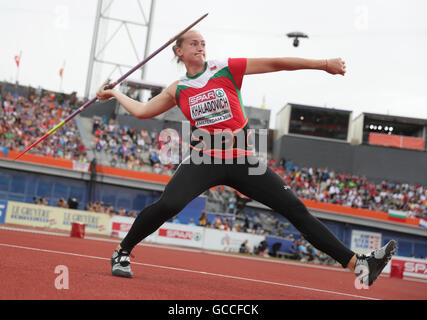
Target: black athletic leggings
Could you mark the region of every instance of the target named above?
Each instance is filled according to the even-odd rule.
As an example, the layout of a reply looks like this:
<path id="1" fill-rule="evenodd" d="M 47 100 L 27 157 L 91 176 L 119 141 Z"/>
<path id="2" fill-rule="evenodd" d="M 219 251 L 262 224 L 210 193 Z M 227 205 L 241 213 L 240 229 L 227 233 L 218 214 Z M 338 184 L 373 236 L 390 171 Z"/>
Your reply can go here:
<path id="1" fill-rule="evenodd" d="M 177 214 L 191 201 L 209 188 L 219 185 L 227 185 L 237 190 L 252 199 L 264 204 L 290 221 L 300 232 L 306 240 L 319 250 L 327 254 L 346 267 L 354 253 L 342 244 L 317 218 L 310 214 L 305 206 L 285 183 L 282 178 L 269 168 L 261 175 L 248 175 L 249 167 L 256 168 L 259 164 L 253 164 L 257 159 L 252 157 L 250 161 L 246 160 L 244 164 L 198 164 L 182 162 L 165 188 L 160 199 L 143 209 L 137 217 L 127 235 L 120 244 L 122 248 L 130 251 L 142 240 L 154 232 L 165 222 Z"/>

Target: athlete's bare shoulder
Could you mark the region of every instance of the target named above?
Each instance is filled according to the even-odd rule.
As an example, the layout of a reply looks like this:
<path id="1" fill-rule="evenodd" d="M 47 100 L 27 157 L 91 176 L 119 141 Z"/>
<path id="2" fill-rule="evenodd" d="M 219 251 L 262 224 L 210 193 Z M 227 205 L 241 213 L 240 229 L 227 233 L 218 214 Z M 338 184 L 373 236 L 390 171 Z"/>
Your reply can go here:
<path id="1" fill-rule="evenodd" d="M 179 81 L 177 81 L 179 80 L 175 81 L 171 84 L 165 89 L 165 92 L 172 97 L 175 97 L 175 95 Z"/>

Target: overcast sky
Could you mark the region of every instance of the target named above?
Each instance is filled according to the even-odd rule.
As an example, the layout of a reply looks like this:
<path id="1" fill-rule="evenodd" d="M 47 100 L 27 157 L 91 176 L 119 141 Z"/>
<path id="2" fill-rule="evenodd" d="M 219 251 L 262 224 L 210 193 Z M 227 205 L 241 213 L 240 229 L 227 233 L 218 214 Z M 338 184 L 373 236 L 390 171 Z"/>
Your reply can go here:
<path id="1" fill-rule="evenodd" d="M 287 103 L 298 103 L 353 111 L 353 118 L 363 112 L 379 113 L 427 119 L 427 0 L 325 0 L 275 1 L 221 0 L 210 1 L 200 0 L 156 0 L 149 53 L 155 50 L 188 25 L 205 13 L 210 15 L 196 27 L 206 39 L 208 59 L 232 57 L 299 57 L 317 59 L 340 57 L 346 61 L 347 72 L 345 76 L 333 76 L 321 71 L 305 70 L 245 76 L 242 89 L 243 103 L 248 106 L 260 107 L 264 99 L 266 108 L 272 110 L 271 127 L 275 127 L 275 114 Z M 77 90 L 79 97 L 84 95 L 97 4 L 97 0 L 0 0 L 1 45 L 0 50 L 0 80 L 15 81 L 17 76 L 21 84 L 60 90 L 59 69 L 65 64 L 62 88 L 67 94 Z M 138 56 L 134 52 L 126 30 L 123 26 L 104 51 L 103 59 L 133 66 L 143 59 L 145 44 L 145 28 L 129 26 L 129 32 L 133 36 Z M 146 65 L 146 80 L 167 86 L 184 74 L 185 70 L 174 62 L 172 50 L 168 47 Z M 136 0 L 114 0 L 107 15 L 142 22 L 142 16 Z M 94 89 L 110 75 L 114 80 L 122 74 L 111 66 L 96 64 Z M 299 47 L 295 48 L 285 34 L 292 31 L 305 32 L 310 38 L 301 40 Z M 119 25 L 116 21 L 102 27 L 104 39 L 109 39 Z M 18 76 L 14 57 L 22 51 L 22 59 Z M 141 1 L 145 14 L 149 14 L 149 1 Z M 136 73 L 129 78 L 137 78 L 141 75 Z"/>

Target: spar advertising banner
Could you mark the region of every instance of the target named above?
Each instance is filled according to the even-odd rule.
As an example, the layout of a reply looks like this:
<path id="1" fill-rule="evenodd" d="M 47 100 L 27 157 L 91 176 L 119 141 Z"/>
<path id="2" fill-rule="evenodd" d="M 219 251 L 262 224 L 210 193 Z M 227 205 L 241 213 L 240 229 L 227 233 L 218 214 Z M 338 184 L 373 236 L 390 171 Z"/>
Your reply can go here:
<path id="1" fill-rule="evenodd" d="M 86 211 L 74 210 L 63 208 L 31 204 L 11 201 L 8 201 L 5 223 L 23 225 L 35 227 L 42 227 L 70 231 L 72 222 L 79 222 L 85 224 L 85 232 L 88 233 L 110 235 L 110 217 L 108 214 L 96 213 Z"/>
<path id="2" fill-rule="evenodd" d="M 110 221 L 111 221 L 111 236 L 116 237 L 123 239 L 129 231 L 131 227 L 135 220 L 135 218 L 123 216 L 113 216 Z M 144 241 L 151 242 L 155 242 L 157 231 L 155 233 L 142 240 Z"/>
<path id="3" fill-rule="evenodd" d="M 245 240 L 248 240 L 248 245 L 252 253 L 254 247 L 259 245 L 262 240 L 264 240 L 265 236 L 236 232 L 232 232 L 224 231 L 216 229 L 211 229 L 207 228 L 205 231 L 205 236 L 203 248 L 211 250 L 216 250 L 234 252 L 239 252 L 240 247 Z"/>
<path id="4" fill-rule="evenodd" d="M 392 258 L 391 265 L 392 269 L 396 267 L 403 269 L 403 277 L 426 279 L 427 279 L 427 259 L 418 259 L 414 258 L 400 257 L 397 256 Z"/>
<path id="5" fill-rule="evenodd" d="M 111 235 L 115 237 L 118 237 L 122 239 L 124 238 L 130 229 L 135 219 L 136 218 L 121 216 L 113 216 L 110 221 L 111 221 Z"/>
<path id="6" fill-rule="evenodd" d="M 253 250 L 254 246 L 258 246 L 261 241 L 264 240 L 264 236 L 243 233 L 223 231 L 221 230 L 181 224 L 165 223 L 151 235 L 143 240 L 147 242 L 184 246 L 204 249 L 221 251 L 238 252 L 242 243 L 247 239 L 249 248 Z M 120 238 L 124 238 L 130 229 L 135 218 L 115 216 L 111 218 L 111 229 L 112 235 Z"/>
<path id="7" fill-rule="evenodd" d="M 378 249 L 381 247 L 382 239 L 382 234 L 380 233 L 371 232 L 356 230 L 352 230 L 351 241 L 351 250 L 357 253 L 362 254 L 369 254 L 373 251 Z"/>
<path id="8" fill-rule="evenodd" d="M 186 225 L 182 224 L 164 223 L 158 230 L 147 239 L 147 241 L 163 244 L 171 244 L 184 246 L 188 246 L 196 248 L 202 248 L 203 244 L 203 240 L 205 237 L 205 228 L 203 227 Z"/>
<path id="9" fill-rule="evenodd" d="M 0 224 L 4 224 L 5 223 L 5 219 L 7 207 L 7 201 L 4 201 L 0 200 Z"/>
<path id="10" fill-rule="evenodd" d="M 391 260 L 383 270 L 383 274 L 393 277 L 403 278 L 410 279 L 427 279 L 427 259 L 421 259 L 405 257 L 397 256 L 393 256 Z"/>
<path id="11" fill-rule="evenodd" d="M 144 241 L 162 244 L 166 244 L 186 246 L 198 248 L 202 248 L 205 228 L 202 227 L 170 223 L 166 222 L 161 226 L 155 232 L 144 239 Z M 135 219 L 134 218 L 119 216 L 113 216 L 111 219 L 111 235 L 121 238 L 124 238 L 130 229 Z"/>

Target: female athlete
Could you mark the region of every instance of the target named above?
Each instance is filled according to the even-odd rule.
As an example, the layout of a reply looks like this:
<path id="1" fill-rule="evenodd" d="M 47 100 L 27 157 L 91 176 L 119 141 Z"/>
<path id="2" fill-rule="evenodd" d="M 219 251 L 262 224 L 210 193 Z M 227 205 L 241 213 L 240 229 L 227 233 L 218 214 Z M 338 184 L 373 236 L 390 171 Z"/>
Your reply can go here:
<path id="1" fill-rule="evenodd" d="M 262 174 L 248 174 L 249 170 L 255 167 L 258 160 L 249 141 L 247 120 L 240 92 L 244 75 L 258 74 L 288 70 L 312 69 L 325 71 L 333 75 L 344 75 L 346 71 L 345 62 L 340 58 L 320 60 L 297 58 L 231 58 L 224 60 L 206 60 L 205 40 L 199 32 L 191 30 L 176 41 L 173 50 L 176 57 L 186 68 L 186 75 L 180 80 L 173 83 L 162 92 L 146 103 L 136 101 L 116 90 L 108 90 L 104 87 L 98 91 L 97 96 L 100 100 L 115 98 L 130 113 L 140 119 L 152 118 L 174 107 L 178 106 L 189 121 L 193 129 L 209 133 L 209 139 L 213 141 L 218 132 L 231 132 L 231 146 L 219 149 L 210 147 L 210 141 L 195 139 L 197 145 L 192 142 L 190 150 L 194 154 L 202 154 L 212 159 L 246 159 L 237 163 L 218 163 L 211 161 L 194 162 L 192 156 L 182 161 L 164 190 L 159 200 L 144 208 L 137 217 L 127 235 L 115 250 L 111 259 L 112 275 L 124 277 L 132 277 L 129 254 L 137 244 L 155 231 L 165 222 L 177 214 L 193 199 L 209 188 L 218 185 L 227 185 L 244 194 L 248 197 L 266 205 L 289 220 L 314 247 L 332 257 L 344 267 L 353 271 L 362 283 L 370 285 L 374 282 L 395 252 L 396 243 L 393 239 L 380 249 L 367 256 L 357 254 L 346 247 L 316 218 L 312 215 L 284 182 L 282 178 L 268 167 Z M 244 133 L 246 142 L 244 146 L 236 146 L 234 136 Z"/>

